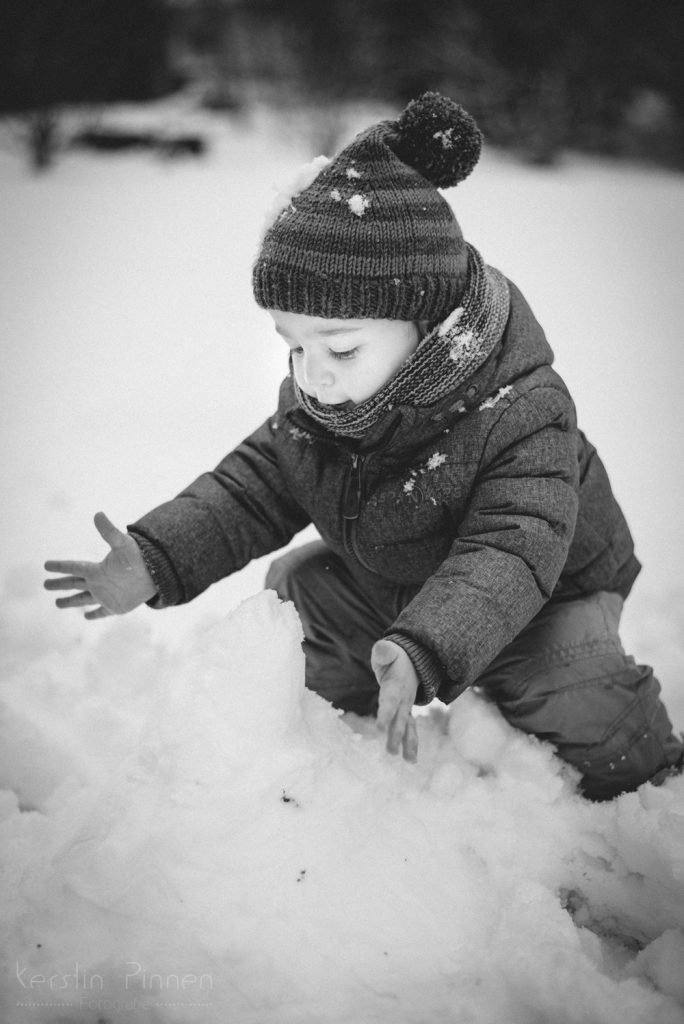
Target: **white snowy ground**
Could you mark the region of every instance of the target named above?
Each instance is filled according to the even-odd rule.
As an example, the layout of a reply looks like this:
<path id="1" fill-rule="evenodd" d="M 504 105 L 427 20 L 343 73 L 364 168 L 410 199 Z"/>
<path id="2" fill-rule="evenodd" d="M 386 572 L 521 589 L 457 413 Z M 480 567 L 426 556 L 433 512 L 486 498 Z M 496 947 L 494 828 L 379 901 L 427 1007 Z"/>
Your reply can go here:
<path id="1" fill-rule="evenodd" d="M 251 300 L 249 268 L 272 187 L 312 153 L 264 120 L 227 129 L 209 123 L 216 145 L 203 163 L 160 163 L 149 157 L 67 155 L 48 177 L 31 178 L 5 139 L 0 152 L 3 527 L 0 542 L 0 653 L 3 888 L 0 903 L 2 962 L 0 1019 L 8 1024 L 339 1024 L 546 1024 L 682 1024 L 684 1013 L 684 778 L 597 806 L 584 803 L 551 749 L 510 730 L 493 709 L 471 694 L 420 717 L 420 762 L 414 767 L 386 755 L 372 725 L 346 721 L 304 688 L 297 615 L 260 588 L 266 563 L 254 565 L 184 608 L 95 623 L 57 610 L 40 586 L 46 557 L 100 557 L 103 549 L 89 518 L 101 507 L 122 527 L 214 463 L 271 412 L 286 353 Z M 472 178 L 451 195 L 466 235 L 522 287 L 546 328 L 580 410 L 581 423 L 603 455 L 646 566 L 627 607 L 623 636 L 636 656 L 656 665 L 675 726 L 684 729 L 684 569 L 681 376 L 681 240 L 684 235 L 684 177 L 573 157 L 556 170 L 530 170 L 488 151 Z"/>

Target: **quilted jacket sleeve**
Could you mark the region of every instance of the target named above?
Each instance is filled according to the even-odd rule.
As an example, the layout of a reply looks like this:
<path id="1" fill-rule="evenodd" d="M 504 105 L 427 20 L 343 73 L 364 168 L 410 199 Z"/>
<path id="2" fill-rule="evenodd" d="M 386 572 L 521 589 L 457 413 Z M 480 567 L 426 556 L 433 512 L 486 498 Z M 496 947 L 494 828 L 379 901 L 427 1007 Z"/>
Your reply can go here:
<path id="1" fill-rule="evenodd" d="M 448 556 L 385 634 L 406 649 L 413 659 L 422 683 L 418 703 L 427 703 L 435 696 L 448 703 L 474 682 L 499 651 L 517 635 L 550 597 L 565 563 L 575 527 L 578 503 L 577 435 L 574 408 L 568 394 L 554 387 L 538 387 L 519 396 L 497 415 L 488 436 L 475 485 Z"/>
<path id="2" fill-rule="evenodd" d="M 309 522 L 309 517 L 289 494 L 278 465 L 273 420 L 267 420 L 263 425 L 223 459 L 215 469 L 200 476 L 174 499 L 157 507 L 127 528 L 138 543 L 160 594 L 151 604 L 158 607 L 189 602 L 213 583 L 240 569 L 253 559 L 283 546 Z"/>

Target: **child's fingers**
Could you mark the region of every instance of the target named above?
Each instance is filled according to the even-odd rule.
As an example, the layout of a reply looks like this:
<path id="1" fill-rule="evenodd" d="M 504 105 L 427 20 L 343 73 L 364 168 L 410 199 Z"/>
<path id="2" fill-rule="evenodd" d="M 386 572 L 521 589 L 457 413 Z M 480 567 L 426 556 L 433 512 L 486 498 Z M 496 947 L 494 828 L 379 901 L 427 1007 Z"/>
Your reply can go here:
<path id="1" fill-rule="evenodd" d="M 418 744 L 418 738 L 416 721 L 411 714 L 409 716 L 403 738 L 403 756 L 406 761 L 413 763 L 417 762 Z"/>
<path id="2" fill-rule="evenodd" d="M 83 591 L 87 588 L 86 580 L 82 577 L 74 576 L 66 576 L 54 579 L 48 579 L 44 581 L 44 588 L 48 590 L 54 590 L 77 589 Z"/>
<path id="3" fill-rule="evenodd" d="M 127 542 L 128 536 L 120 531 L 103 512 L 97 512 L 94 517 L 94 523 L 101 536 L 113 549 L 121 546 Z"/>
<path id="4" fill-rule="evenodd" d="M 60 608 L 83 607 L 81 606 L 98 604 L 99 602 L 88 590 L 65 598 L 58 598 L 55 603 Z"/>
<path id="5" fill-rule="evenodd" d="M 101 606 L 93 610 L 89 611 L 84 614 L 84 618 L 88 620 L 94 620 L 102 618 L 111 616 L 113 613 Z"/>
<path id="6" fill-rule="evenodd" d="M 383 731 L 389 727 L 393 720 L 396 714 L 400 704 L 400 695 L 386 684 L 380 690 L 379 702 L 377 716 L 377 725 Z"/>
<path id="7" fill-rule="evenodd" d="M 408 708 L 402 703 L 397 710 L 389 730 L 387 744 L 387 751 L 393 754 L 398 754 L 403 742 L 408 720 L 410 713 Z"/>
<path id="8" fill-rule="evenodd" d="M 61 573 L 74 576 L 85 577 L 93 567 L 95 563 L 83 561 L 63 560 L 51 560 L 44 563 L 44 567 L 46 571 L 51 572 Z"/>

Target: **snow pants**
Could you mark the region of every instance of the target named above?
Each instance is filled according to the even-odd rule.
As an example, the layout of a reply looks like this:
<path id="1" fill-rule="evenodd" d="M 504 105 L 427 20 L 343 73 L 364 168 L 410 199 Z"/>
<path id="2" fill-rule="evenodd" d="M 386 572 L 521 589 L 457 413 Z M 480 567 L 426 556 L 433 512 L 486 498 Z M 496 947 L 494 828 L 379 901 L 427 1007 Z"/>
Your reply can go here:
<path id="1" fill-rule="evenodd" d="M 553 744 L 560 756 L 581 771 L 580 790 L 591 800 L 607 800 L 648 780 L 657 783 L 681 767 L 684 760 L 684 744 L 674 734 L 666 709 L 659 697 L 660 687 L 649 667 L 639 665 L 624 652 L 617 632 L 623 603 L 619 594 L 602 591 L 575 600 L 551 601 L 489 665 L 474 685 L 497 704 L 508 723 Z M 265 586 L 296 605 L 305 633 L 306 685 L 337 707 L 366 716 L 377 711 L 378 687 L 370 667 L 370 650 L 416 592 L 416 588 L 388 584 L 383 602 L 367 595 L 342 562 L 322 541 L 296 548 L 277 559 L 269 569 Z"/>

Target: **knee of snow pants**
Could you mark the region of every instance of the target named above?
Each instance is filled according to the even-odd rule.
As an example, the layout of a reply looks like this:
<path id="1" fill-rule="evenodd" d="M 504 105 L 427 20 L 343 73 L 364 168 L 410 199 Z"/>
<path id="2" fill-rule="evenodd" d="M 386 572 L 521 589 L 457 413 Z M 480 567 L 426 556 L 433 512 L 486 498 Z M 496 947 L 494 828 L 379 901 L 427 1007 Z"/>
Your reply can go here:
<path id="1" fill-rule="evenodd" d="M 275 590 L 280 598 L 294 602 L 301 620 L 305 636 L 306 686 L 328 700 L 336 707 L 362 715 L 371 715 L 377 712 L 378 686 L 370 667 L 371 648 L 393 621 L 407 600 L 402 586 L 388 585 L 381 601 L 364 591 L 338 556 L 319 540 L 291 550 L 274 561 L 267 572 L 266 587 Z"/>
<path id="2" fill-rule="evenodd" d="M 504 717 L 513 725 L 553 744 L 561 757 L 582 772 L 580 788 L 589 799 L 604 800 L 634 789 L 647 780 L 658 782 L 683 759 L 684 745 L 674 734 L 667 712 L 659 697 L 660 687 L 650 667 L 638 665 L 624 652 L 617 632 L 623 601 L 616 593 L 600 592 L 578 600 L 549 602 L 509 646 L 494 660 L 476 684 L 499 705 Z"/>

